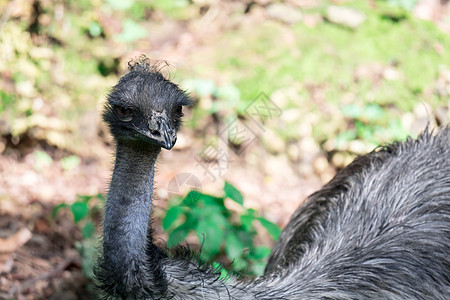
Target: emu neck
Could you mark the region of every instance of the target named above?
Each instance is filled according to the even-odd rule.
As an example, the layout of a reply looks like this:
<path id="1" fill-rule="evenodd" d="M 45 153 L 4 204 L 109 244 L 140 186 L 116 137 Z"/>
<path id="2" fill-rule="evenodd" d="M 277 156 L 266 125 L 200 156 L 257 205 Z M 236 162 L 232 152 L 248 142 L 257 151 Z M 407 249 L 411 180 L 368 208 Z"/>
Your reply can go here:
<path id="1" fill-rule="evenodd" d="M 149 217 L 151 208 L 155 162 L 160 151 L 160 147 L 117 141 L 116 159 L 107 199 L 104 223 L 103 250 L 105 263 L 114 267 L 118 279 L 123 278 L 125 285 L 128 278 L 136 275 L 142 272 L 141 267 L 144 263 L 146 255 L 147 234 L 149 230 Z"/>

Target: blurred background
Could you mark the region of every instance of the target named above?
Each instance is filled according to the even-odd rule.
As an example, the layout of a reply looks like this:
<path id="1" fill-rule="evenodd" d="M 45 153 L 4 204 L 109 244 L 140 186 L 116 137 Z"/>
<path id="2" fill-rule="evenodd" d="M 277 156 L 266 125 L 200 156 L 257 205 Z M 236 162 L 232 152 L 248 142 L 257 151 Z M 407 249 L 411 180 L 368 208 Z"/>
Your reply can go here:
<path id="1" fill-rule="evenodd" d="M 101 233 L 101 212 L 112 166 L 114 145 L 99 116 L 108 91 L 126 71 L 127 62 L 144 54 L 159 65 L 163 74 L 189 92 L 197 102 L 185 110 L 184 125 L 174 150 L 161 152 L 156 180 L 155 229 L 163 245 L 172 246 L 185 240 L 195 249 L 204 241 L 203 261 L 218 260 L 230 271 L 260 276 L 273 243 L 293 212 L 309 194 L 317 190 L 357 156 L 369 152 L 379 145 L 417 135 L 429 123 L 432 128 L 450 121 L 450 3 L 442 0 L 381 0 L 349 1 L 291 0 L 283 1 L 261 0 L 185 0 L 163 1 L 124 0 L 8 0 L 1 0 L 0 8 L 0 299 L 94 299 L 93 268 Z"/>

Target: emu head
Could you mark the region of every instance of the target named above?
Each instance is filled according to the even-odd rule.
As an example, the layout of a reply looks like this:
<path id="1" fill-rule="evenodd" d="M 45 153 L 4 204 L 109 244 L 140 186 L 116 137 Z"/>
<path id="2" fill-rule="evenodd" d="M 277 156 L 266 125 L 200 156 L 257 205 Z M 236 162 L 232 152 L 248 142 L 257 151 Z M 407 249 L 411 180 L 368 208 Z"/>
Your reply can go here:
<path id="1" fill-rule="evenodd" d="M 190 98 L 175 84 L 166 79 L 147 58 L 143 57 L 129 63 L 129 71 L 119 80 L 118 84 L 114 86 L 107 99 L 103 114 L 103 119 L 109 126 L 112 134 L 117 141 L 136 141 L 142 143 L 155 145 L 170 150 L 175 144 L 177 137 L 177 132 L 181 124 L 182 110 L 182 106 L 191 104 Z"/>

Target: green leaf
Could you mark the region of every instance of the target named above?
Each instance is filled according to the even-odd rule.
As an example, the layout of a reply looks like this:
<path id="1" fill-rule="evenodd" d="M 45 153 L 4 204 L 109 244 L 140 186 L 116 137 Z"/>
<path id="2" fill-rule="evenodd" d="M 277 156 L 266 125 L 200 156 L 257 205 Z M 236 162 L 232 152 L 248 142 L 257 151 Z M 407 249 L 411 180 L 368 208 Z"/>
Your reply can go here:
<path id="1" fill-rule="evenodd" d="M 220 271 L 221 275 L 220 275 L 219 279 L 225 281 L 229 279 L 230 278 L 230 274 L 220 263 L 216 262 L 212 262 L 212 267 L 218 271 Z"/>
<path id="2" fill-rule="evenodd" d="M 257 276 L 262 276 L 264 273 L 265 268 L 266 264 L 266 262 L 259 262 L 255 261 L 257 262 L 252 262 L 251 269 L 253 274 L 255 274 Z"/>
<path id="3" fill-rule="evenodd" d="M 392 139 L 398 140 L 402 140 L 406 138 L 411 133 L 407 131 L 409 130 L 404 129 L 404 128 L 400 120 L 396 119 L 389 121 L 389 129 L 388 127 L 389 132 L 393 135 Z"/>
<path id="4" fill-rule="evenodd" d="M 71 208 L 74 218 L 75 223 L 77 223 L 81 220 L 85 218 L 89 212 L 89 208 L 86 203 L 80 202 L 76 202 L 72 204 Z"/>
<path id="5" fill-rule="evenodd" d="M 256 235 L 256 231 L 244 231 L 237 229 L 239 230 L 235 230 L 235 233 L 245 248 L 250 247 L 254 246 L 253 245 L 254 236 Z"/>
<path id="6" fill-rule="evenodd" d="M 182 203 L 181 204 L 189 207 L 193 207 L 197 205 L 198 202 L 201 197 L 205 196 L 205 195 L 196 190 L 191 190 L 182 201 Z"/>
<path id="7" fill-rule="evenodd" d="M 225 182 L 224 190 L 226 197 L 227 197 L 231 199 L 241 205 L 243 205 L 243 197 L 239 190 L 238 190 L 232 185 L 226 181 Z"/>
<path id="8" fill-rule="evenodd" d="M 220 209 L 225 208 L 224 203 L 222 198 L 215 197 L 207 194 L 204 194 L 196 190 L 191 190 L 182 201 L 181 204 L 190 207 L 199 207 L 216 206 L 222 208 Z"/>
<path id="9" fill-rule="evenodd" d="M 355 104 L 348 104 L 350 105 L 343 106 L 341 109 L 342 114 L 347 117 L 354 118 L 358 118 L 362 115 L 363 111 L 363 109 L 357 105 Z"/>
<path id="10" fill-rule="evenodd" d="M 232 232 L 228 232 L 226 236 L 225 237 L 225 250 L 228 257 L 231 260 L 241 256 L 244 250 L 244 247 L 241 242 L 236 235 Z"/>
<path id="11" fill-rule="evenodd" d="M 213 94 L 217 88 L 217 87 L 214 81 L 210 79 L 197 79 L 195 82 L 195 91 L 199 96 L 203 97 L 208 96 Z"/>
<path id="12" fill-rule="evenodd" d="M 207 216 L 213 216 L 222 217 L 222 208 L 214 203 L 215 204 L 205 204 L 205 206 L 201 208 L 202 212 L 202 215 Z"/>
<path id="13" fill-rule="evenodd" d="M 249 208 L 249 210 L 248 208 L 246 212 L 247 214 L 247 215 L 251 216 L 255 216 L 257 212 L 255 212 L 257 211 L 251 208 Z"/>
<path id="14" fill-rule="evenodd" d="M 90 25 L 88 31 L 89 29 L 89 34 L 93 37 L 97 37 L 101 35 L 103 30 L 102 28 L 97 21 L 93 21 Z"/>
<path id="15" fill-rule="evenodd" d="M 128 43 L 135 41 L 142 38 L 146 37 L 148 34 L 147 30 L 144 27 L 130 19 L 125 19 L 127 20 L 124 20 L 122 25 L 123 29 L 121 33 L 118 35 L 116 35 L 116 39 L 121 42 Z"/>
<path id="16" fill-rule="evenodd" d="M 167 231 L 176 220 L 182 215 L 184 211 L 183 208 L 176 206 L 172 206 L 167 212 L 165 217 L 164 218 L 162 223 L 163 229 Z"/>
<path id="17" fill-rule="evenodd" d="M 217 89 L 217 85 L 216 84 L 213 80 L 209 79 L 206 79 L 197 78 L 193 79 L 187 80 L 183 82 L 183 86 L 187 89 L 194 92 L 195 93 L 200 97 L 204 97 L 209 96 L 214 94 Z"/>
<path id="18" fill-rule="evenodd" d="M 46 152 L 37 150 L 33 152 L 33 153 L 35 160 L 35 162 L 33 166 L 36 171 L 40 171 L 45 168 L 50 166 L 51 165 L 53 161 L 52 159 Z"/>
<path id="19" fill-rule="evenodd" d="M 358 120 L 355 120 L 355 128 L 358 136 L 360 137 L 364 140 L 373 140 L 373 133 L 374 127 L 372 126 L 366 125 L 362 122 Z"/>
<path id="20" fill-rule="evenodd" d="M 92 237 L 95 231 L 95 227 L 93 223 L 90 221 L 83 226 L 83 227 L 81 231 L 84 238 L 87 239 Z"/>
<path id="21" fill-rule="evenodd" d="M 215 255 L 219 252 L 221 244 L 223 240 L 224 236 L 224 232 L 215 224 L 214 220 L 206 219 L 199 222 L 195 231 L 199 240 L 201 245 L 203 242 L 202 256 L 206 256 L 210 257 Z"/>
<path id="22" fill-rule="evenodd" d="M 214 220 L 214 222 L 221 230 L 225 230 L 229 227 L 231 226 L 227 219 L 223 214 L 218 213 L 216 214 L 212 214 L 208 216 L 210 219 Z"/>
<path id="23" fill-rule="evenodd" d="M 170 233 L 167 244 L 168 244 L 168 247 L 171 248 L 175 246 L 181 242 L 185 240 L 189 232 L 189 230 L 184 223 L 176 228 Z"/>
<path id="24" fill-rule="evenodd" d="M 250 253 L 251 258 L 258 260 L 263 259 L 269 256 L 271 252 L 271 249 L 267 247 L 263 246 L 259 246 L 254 249 Z"/>
<path id="25" fill-rule="evenodd" d="M 249 266 L 249 262 L 241 258 L 236 258 L 235 260 L 234 258 L 232 265 L 233 265 L 233 269 L 240 271 L 246 271 Z"/>
<path id="26" fill-rule="evenodd" d="M 253 230 L 253 224 L 252 224 L 256 217 L 255 217 L 251 215 L 241 215 L 240 218 L 241 223 L 245 231 L 249 231 Z"/>
<path id="27" fill-rule="evenodd" d="M 387 2 L 390 4 L 394 6 L 398 6 L 405 9 L 406 10 L 411 11 L 414 7 L 418 1 L 419 0 L 388 0 Z"/>
<path id="28" fill-rule="evenodd" d="M 93 197 L 94 196 L 86 195 L 77 195 L 78 200 L 76 201 L 79 202 L 80 202 L 88 204 L 89 202 Z"/>
<path id="29" fill-rule="evenodd" d="M 105 202 L 106 201 L 106 197 L 102 194 L 100 193 L 96 195 L 96 198 L 100 200 L 101 202 Z"/>
<path id="30" fill-rule="evenodd" d="M 52 216 L 52 219 L 55 219 L 56 216 L 58 211 L 62 208 L 67 207 L 68 205 L 64 203 L 60 203 L 62 204 L 57 205 L 53 208 L 51 216 Z"/>
<path id="31" fill-rule="evenodd" d="M 198 222 L 203 218 L 203 214 L 201 209 L 196 207 L 194 207 L 187 211 L 185 215 L 186 215 L 185 226 L 186 224 L 187 228 L 194 230 L 197 226 Z"/>
<path id="32" fill-rule="evenodd" d="M 5 109 L 12 103 L 14 102 L 14 95 L 9 94 L 4 91 L 0 90 L 0 112 L 1 112 Z"/>
<path id="33" fill-rule="evenodd" d="M 233 85 L 224 85 L 226 86 L 219 87 L 216 91 L 215 95 L 217 98 L 221 98 L 226 100 L 229 104 L 236 105 L 239 103 L 240 97 L 240 90 L 236 87 Z"/>
<path id="34" fill-rule="evenodd" d="M 341 150 L 346 150 L 346 146 L 348 143 L 348 142 L 353 140 L 356 139 L 357 135 L 355 130 L 353 129 L 349 129 L 351 130 L 347 130 L 336 135 L 336 139 L 335 137 L 336 143 L 336 149 Z"/>
<path id="35" fill-rule="evenodd" d="M 224 199 L 219 197 L 215 197 L 210 195 L 204 194 L 202 194 L 202 198 L 201 199 L 204 203 L 205 207 L 208 206 L 213 206 L 218 208 L 222 211 L 225 211 L 226 209 L 224 203 Z"/>
<path id="36" fill-rule="evenodd" d="M 258 217 L 260 218 L 257 218 L 261 224 L 268 232 L 271 237 L 276 241 L 279 237 L 281 233 L 281 230 L 279 226 L 269 221 L 262 217 Z"/>
<path id="37" fill-rule="evenodd" d="M 132 7 L 135 1 L 133 0 L 108 0 L 106 1 L 113 9 L 120 10 L 126 10 Z"/>
<path id="38" fill-rule="evenodd" d="M 79 157 L 75 155 L 72 155 L 61 159 L 60 163 L 61 163 L 62 168 L 66 171 L 69 171 L 73 169 L 79 165 L 81 160 L 80 159 Z"/>
<path id="39" fill-rule="evenodd" d="M 373 122 L 379 119 L 381 119 L 384 113 L 383 109 L 377 104 L 373 103 L 368 105 L 367 105 L 364 110 L 363 115 L 368 121 L 372 121 Z"/>

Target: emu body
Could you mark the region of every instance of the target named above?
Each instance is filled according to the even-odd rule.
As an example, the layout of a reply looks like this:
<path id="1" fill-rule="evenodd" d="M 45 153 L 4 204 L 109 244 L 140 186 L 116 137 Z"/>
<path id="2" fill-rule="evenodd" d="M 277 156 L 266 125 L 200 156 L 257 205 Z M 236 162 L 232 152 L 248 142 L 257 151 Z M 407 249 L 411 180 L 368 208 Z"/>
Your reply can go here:
<path id="1" fill-rule="evenodd" d="M 301 281 L 314 281 L 314 277 L 323 279 L 312 289 L 326 289 L 323 293 L 317 293 L 317 298 L 339 299 L 448 299 L 450 295 L 450 128 L 446 126 L 434 132 L 425 132 L 416 140 L 409 139 L 402 143 L 395 143 L 358 158 L 346 168 L 337 174 L 333 180 L 313 195 L 294 213 L 273 250 L 266 268 L 266 274 L 293 272 L 302 274 Z"/>
<path id="2" fill-rule="evenodd" d="M 357 159 L 319 191 L 312 195 L 294 214 L 283 232 L 272 253 L 264 277 L 244 281 L 238 278 L 220 279 L 220 274 L 210 266 L 198 264 L 188 250 L 181 250 L 173 256 L 154 245 L 150 220 L 152 203 L 154 168 L 161 147 L 169 149 L 173 146 L 180 123 L 182 105 L 190 104 L 189 98 L 176 86 L 150 67 L 147 60 L 143 59 L 131 64 L 130 70 L 112 90 L 103 115 L 116 141 L 116 161 L 107 199 L 104 223 L 103 252 L 96 273 L 105 298 L 118 299 L 450 299 L 450 127 L 444 127 L 434 132 L 426 131 L 417 139 L 384 147 Z"/>

